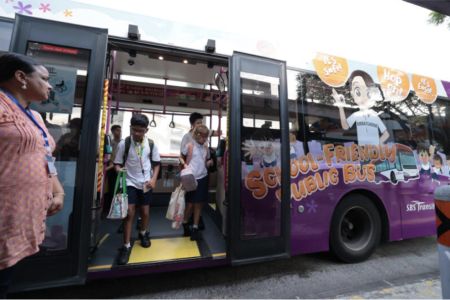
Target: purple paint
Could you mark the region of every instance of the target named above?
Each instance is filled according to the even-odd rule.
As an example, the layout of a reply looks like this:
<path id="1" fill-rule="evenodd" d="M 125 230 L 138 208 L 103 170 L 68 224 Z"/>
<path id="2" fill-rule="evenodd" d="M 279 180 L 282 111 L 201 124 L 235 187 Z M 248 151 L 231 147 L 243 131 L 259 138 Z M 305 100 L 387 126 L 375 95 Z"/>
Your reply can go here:
<path id="1" fill-rule="evenodd" d="M 441 81 L 447 94 L 447 97 L 450 97 L 450 82 L 442 81 Z"/>

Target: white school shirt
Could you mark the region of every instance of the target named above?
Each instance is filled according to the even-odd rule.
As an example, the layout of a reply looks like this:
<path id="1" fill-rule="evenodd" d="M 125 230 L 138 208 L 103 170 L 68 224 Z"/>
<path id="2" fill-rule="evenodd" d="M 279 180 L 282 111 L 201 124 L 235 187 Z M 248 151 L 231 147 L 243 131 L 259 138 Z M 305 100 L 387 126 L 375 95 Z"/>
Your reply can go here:
<path id="1" fill-rule="evenodd" d="M 188 143 L 194 143 L 195 141 L 193 137 L 192 136 L 192 130 L 191 130 L 183 136 L 180 147 L 180 151 L 182 151 Z M 211 130 L 209 132 L 209 137 L 211 137 L 215 131 Z M 208 145 L 208 141 L 206 141 L 206 145 Z"/>
<path id="2" fill-rule="evenodd" d="M 352 127 L 355 122 L 357 127 L 358 144 L 362 146 L 367 145 L 380 145 L 379 130 L 382 134 L 385 130 L 386 132 L 386 127 L 382 121 L 378 116 L 375 111 L 371 110 L 365 111 L 358 111 L 352 114 L 347 120 L 349 127 Z"/>
<path id="3" fill-rule="evenodd" d="M 206 150 L 205 145 L 201 145 L 195 141 L 194 142 L 193 153 L 190 161 L 188 166 L 194 170 L 194 174 L 196 179 L 198 180 L 203 178 L 207 176 L 208 174 L 206 167 L 206 155 L 207 157 L 209 151 Z M 182 154 L 186 156 L 187 158 L 188 150 L 188 145 L 186 145 L 182 151 Z"/>
<path id="4" fill-rule="evenodd" d="M 153 171 L 150 159 L 150 146 L 147 138 L 145 136 L 143 139 L 144 146 L 142 159 L 144 170 L 144 174 L 142 174 L 142 169 L 140 163 L 140 159 L 136 151 L 135 143 L 133 138 L 131 138 L 131 143 L 128 154 L 128 157 L 124 167 L 127 168 L 127 179 L 126 177 L 127 186 L 132 186 L 138 189 L 142 190 L 142 183 L 150 180 L 153 176 Z M 125 139 L 121 140 L 117 147 L 116 157 L 113 164 L 123 164 L 123 157 L 125 149 Z M 156 144 L 154 144 L 152 154 L 152 160 L 156 162 L 161 160 L 159 154 Z M 139 149 L 142 146 L 138 143 Z"/>

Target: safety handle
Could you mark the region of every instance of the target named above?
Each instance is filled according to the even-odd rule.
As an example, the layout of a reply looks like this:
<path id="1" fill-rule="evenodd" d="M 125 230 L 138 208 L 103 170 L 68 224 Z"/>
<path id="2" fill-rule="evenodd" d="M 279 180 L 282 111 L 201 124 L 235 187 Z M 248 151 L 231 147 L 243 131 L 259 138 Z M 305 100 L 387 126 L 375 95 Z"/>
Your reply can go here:
<path id="1" fill-rule="evenodd" d="M 226 192 L 227 190 L 226 182 L 227 178 L 227 156 L 228 150 L 227 148 L 224 152 L 224 170 L 223 185 Z"/>

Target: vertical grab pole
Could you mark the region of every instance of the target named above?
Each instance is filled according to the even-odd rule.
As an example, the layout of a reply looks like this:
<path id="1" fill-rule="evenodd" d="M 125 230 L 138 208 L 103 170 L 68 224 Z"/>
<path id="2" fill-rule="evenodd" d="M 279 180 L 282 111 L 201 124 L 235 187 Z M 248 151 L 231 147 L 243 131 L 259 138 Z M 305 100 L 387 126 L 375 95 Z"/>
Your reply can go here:
<path id="1" fill-rule="evenodd" d="M 212 127 L 212 104 L 213 98 L 212 89 L 212 85 L 210 82 L 209 86 L 210 84 L 210 124 L 209 128 L 211 131 Z M 211 135 L 209 143 L 210 147 L 212 147 L 212 137 Z"/>
<path id="2" fill-rule="evenodd" d="M 164 103 L 163 114 L 167 113 L 166 112 L 166 104 L 167 88 L 167 80 L 170 78 L 164 78 L 165 82 L 164 91 Z"/>
<path id="3" fill-rule="evenodd" d="M 108 102 L 107 109 L 106 122 L 105 133 L 107 133 L 109 129 L 110 125 L 111 108 L 112 104 L 112 97 L 113 85 L 111 84 L 108 89 L 105 90 L 105 92 L 108 92 Z M 113 82 L 114 67 L 115 65 L 116 51 L 114 51 L 113 54 L 111 66 L 111 71 L 110 82 Z M 105 167 L 103 170 L 103 185 L 104 187 L 104 182 L 106 179 L 106 165 L 108 160 L 106 155 L 104 155 L 103 162 L 103 163 Z M 104 198 L 105 192 L 102 193 L 101 202 L 102 210 L 103 212 Z M 99 164 L 100 162 L 100 155 L 99 157 Z"/>
<path id="4" fill-rule="evenodd" d="M 116 110 L 120 109 L 119 108 L 119 100 L 120 94 L 121 78 L 121 74 L 123 74 L 118 72 L 117 74 L 118 76 L 118 82 L 117 95 L 116 106 Z"/>
<path id="5" fill-rule="evenodd" d="M 218 141 L 220 141 L 221 131 L 221 124 L 222 112 L 223 104 L 221 91 L 219 89 L 219 104 L 218 121 L 219 121 L 218 128 Z"/>
<path id="6" fill-rule="evenodd" d="M 103 170 L 104 139 L 105 129 L 106 110 L 108 98 L 109 80 L 105 78 L 104 91 L 104 97 L 103 101 L 102 118 L 101 128 L 100 139 L 100 147 L 99 151 L 98 168 L 98 175 L 97 192 L 101 192 L 102 188 Z"/>

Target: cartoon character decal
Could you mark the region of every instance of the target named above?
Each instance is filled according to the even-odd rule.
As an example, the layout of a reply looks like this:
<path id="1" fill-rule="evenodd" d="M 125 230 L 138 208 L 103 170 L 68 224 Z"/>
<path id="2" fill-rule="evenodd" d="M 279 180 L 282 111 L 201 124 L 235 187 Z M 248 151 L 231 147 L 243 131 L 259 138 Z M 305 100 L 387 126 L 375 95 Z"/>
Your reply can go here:
<path id="1" fill-rule="evenodd" d="M 441 157 L 439 154 L 435 154 L 433 158 L 433 166 L 432 173 L 431 178 L 432 176 L 432 182 L 436 181 L 440 186 L 440 182 L 438 174 L 443 174 L 442 169 L 444 165 Z"/>
<path id="2" fill-rule="evenodd" d="M 252 136 L 249 142 L 243 142 L 244 147 L 242 149 L 247 152 L 245 154 L 246 158 L 248 156 L 250 160 L 256 155 L 263 157 L 263 162 L 261 162 L 261 168 L 266 167 L 275 167 L 277 164 L 277 160 L 279 153 L 275 148 L 275 142 L 274 138 L 272 134 L 268 129 L 263 128 L 257 130 Z"/>
<path id="3" fill-rule="evenodd" d="M 376 112 L 370 109 L 375 105 L 376 101 L 382 100 L 381 92 L 374 82 L 370 75 L 363 71 L 357 70 L 352 73 L 348 81 L 351 95 L 360 110 L 352 114 L 350 117 L 346 118 L 343 106 L 345 104 L 343 95 L 337 93 L 335 89 L 332 90 L 332 95 L 339 110 L 342 128 L 346 130 L 356 124 L 358 140 L 358 144 L 362 146 L 367 145 L 377 145 L 382 144 L 388 139 L 389 135 L 386 127 L 378 116 Z M 382 133 L 381 138 L 379 135 L 379 131 Z"/>
<path id="4" fill-rule="evenodd" d="M 435 150 L 435 148 L 432 144 L 428 147 L 427 145 L 423 143 L 419 143 L 417 147 L 417 153 L 419 157 L 419 163 L 421 168 L 420 173 L 421 174 L 427 174 L 429 179 L 431 172 L 431 163 Z"/>

